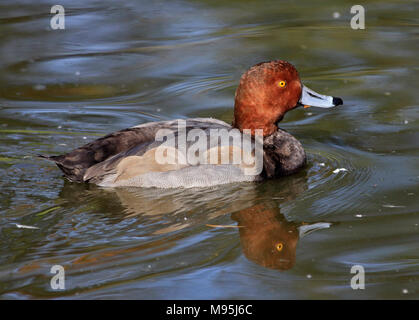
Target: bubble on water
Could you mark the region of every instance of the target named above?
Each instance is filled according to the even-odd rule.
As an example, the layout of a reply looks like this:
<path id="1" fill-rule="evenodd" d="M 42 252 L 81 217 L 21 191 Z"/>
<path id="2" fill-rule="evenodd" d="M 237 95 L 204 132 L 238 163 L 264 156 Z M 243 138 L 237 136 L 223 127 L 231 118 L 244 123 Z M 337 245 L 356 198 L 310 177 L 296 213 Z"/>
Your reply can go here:
<path id="1" fill-rule="evenodd" d="M 85 136 L 83 136 L 83 139 L 86 140 L 88 138 Z"/>
<path id="2" fill-rule="evenodd" d="M 410 122 L 408 120 L 404 120 L 404 124 L 408 124 Z"/>
<path id="3" fill-rule="evenodd" d="M 80 72 L 78 71 L 76 71 L 75 74 L 76 76 L 80 76 Z"/>
<path id="4" fill-rule="evenodd" d="M 36 229 L 40 229 L 37 227 L 27 225 L 23 225 L 15 223 L 16 227 L 19 228 L 27 229 L 31 229 L 35 230 Z"/>
<path id="5" fill-rule="evenodd" d="M 390 92 L 386 92 L 384 93 L 386 96 L 390 96 L 392 94 Z"/>
<path id="6" fill-rule="evenodd" d="M 408 294 L 408 290 L 406 289 L 404 289 L 402 290 L 403 294 Z"/>
<path id="7" fill-rule="evenodd" d="M 306 276 L 309 280 L 310 278 L 311 280 L 312 276 L 311 274 L 307 274 Z"/>
<path id="8" fill-rule="evenodd" d="M 33 88 L 33 89 L 38 91 L 45 90 L 46 88 L 46 86 L 42 84 L 36 84 L 38 85 L 34 85 Z"/>
<path id="9" fill-rule="evenodd" d="M 382 205 L 382 207 L 389 208 L 405 208 L 405 206 L 401 205 L 383 204 L 385 205 Z"/>
<path id="10" fill-rule="evenodd" d="M 333 18 L 338 19 L 340 17 L 340 13 L 338 12 L 334 12 L 333 14 Z"/>
<path id="11" fill-rule="evenodd" d="M 361 214 L 356 214 L 355 217 L 356 217 L 360 218 L 364 216 Z"/>
<path id="12" fill-rule="evenodd" d="M 344 172 L 349 171 L 345 168 L 338 168 L 334 170 L 333 173 L 335 173 L 335 174 L 340 172 Z"/>

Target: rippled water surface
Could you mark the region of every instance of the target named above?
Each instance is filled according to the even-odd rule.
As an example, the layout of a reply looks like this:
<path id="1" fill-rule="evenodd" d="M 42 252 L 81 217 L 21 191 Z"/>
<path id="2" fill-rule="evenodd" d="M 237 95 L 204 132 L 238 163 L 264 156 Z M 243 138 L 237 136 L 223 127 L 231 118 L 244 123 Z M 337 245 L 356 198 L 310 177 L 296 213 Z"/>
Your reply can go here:
<path id="1" fill-rule="evenodd" d="M 366 30 L 351 30 L 350 1 L 328 1 L 314 7 L 312 1 L 59 1 L 66 9 L 66 29 L 53 31 L 49 26 L 51 1 L 2 0 L 0 9 L 0 298 L 164 298 L 230 299 L 326 298 L 419 298 L 419 177 L 418 4 L 412 1 L 369 1 L 366 5 Z M 331 110 L 299 108 L 287 114 L 280 126 L 300 139 L 308 154 L 308 166 L 292 177 L 255 184 L 243 183 L 204 189 L 172 190 L 142 189 L 106 189 L 64 181 L 56 166 L 35 157 L 37 153 L 60 154 L 110 132 L 150 121 L 198 116 L 212 116 L 231 123 L 234 94 L 240 76 L 250 65 L 279 57 L 296 64 L 303 82 L 318 92 L 343 97 L 345 105 Z M 66 273 L 66 290 L 56 291 L 50 288 L 50 267 L 57 264 L 64 266 Z M 350 285 L 352 265 L 362 265 L 366 273 L 366 290 L 353 290 Z M 31 226 L 38 229 L 17 228 L 17 224 Z M 334 173 L 339 167 L 348 170 Z"/>

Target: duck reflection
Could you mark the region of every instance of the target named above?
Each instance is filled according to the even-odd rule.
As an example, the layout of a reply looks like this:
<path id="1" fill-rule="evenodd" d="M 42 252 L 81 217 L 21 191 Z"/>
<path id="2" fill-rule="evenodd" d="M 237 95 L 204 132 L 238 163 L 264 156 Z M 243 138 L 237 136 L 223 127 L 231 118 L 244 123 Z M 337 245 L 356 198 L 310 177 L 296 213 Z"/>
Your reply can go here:
<path id="1" fill-rule="evenodd" d="M 305 235 L 315 230 L 330 227 L 330 223 L 321 222 L 312 224 L 291 222 L 286 219 L 280 212 L 280 208 L 266 207 L 266 205 L 261 204 L 235 213 L 231 216 L 238 224 L 242 249 L 245 256 L 250 260 L 267 268 L 282 270 L 288 270 L 294 266 L 296 258 L 296 250 L 299 239 Z"/>
<path id="2" fill-rule="evenodd" d="M 241 244 L 244 255 L 250 260 L 255 262 L 265 267 L 282 270 L 290 269 L 295 263 L 296 249 L 299 238 L 298 224 L 292 222 L 288 222 L 281 213 L 273 208 L 267 208 L 263 205 L 258 205 L 233 214 L 232 218 L 238 222 Z"/>
<path id="3" fill-rule="evenodd" d="M 236 184 L 220 186 L 209 189 L 160 189 L 126 188 L 106 189 L 89 186 L 76 188 L 72 185 L 65 185 L 61 193 L 61 198 L 67 198 L 68 205 L 74 206 L 75 201 L 85 203 L 90 212 L 95 213 L 101 212 L 111 218 L 104 220 L 111 224 L 133 218 L 144 227 L 141 232 L 148 236 L 169 234 L 185 229 L 196 227 L 201 230 L 202 225 L 211 226 L 211 222 L 215 219 L 220 219 L 228 224 L 224 217 L 230 215 L 237 224 L 242 250 L 247 259 L 264 267 L 279 270 L 288 270 L 294 266 L 296 259 L 296 252 L 298 241 L 304 236 L 313 231 L 324 228 L 328 228 L 332 224 L 325 222 L 309 223 L 290 221 L 281 213 L 279 206 L 301 195 L 308 187 L 306 176 L 302 175 L 289 178 L 285 178 L 279 182 L 268 182 L 261 184 Z"/>

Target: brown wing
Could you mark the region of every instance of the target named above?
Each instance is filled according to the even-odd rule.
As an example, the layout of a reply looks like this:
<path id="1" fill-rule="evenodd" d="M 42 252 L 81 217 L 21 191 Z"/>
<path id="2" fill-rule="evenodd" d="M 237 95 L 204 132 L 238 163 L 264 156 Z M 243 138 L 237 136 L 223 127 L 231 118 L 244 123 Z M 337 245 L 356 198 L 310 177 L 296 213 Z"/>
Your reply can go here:
<path id="1" fill-rule="evenodd" d="M 141 154 L 142 149 L 147 150 L 147 146 L 155 142 L 155 136 L 158 130 L 166 128 L 171 129 L 175 131 L 177 127 L 177 120 L 169 121 L 153 122 L 115 132 L 84 145 L 64 155 L 50 156 L 41 155 L 41 157 L 55 162 L 69 180 L 79 182 L 86 181 L 83 178 L 87 169 L 98 164 L 103 162 L 108 159 L 114 163 L 131 154 Z M 229 126 L 223 122 L 213 119 L 189 119 L 185 121 L 188 128 L 199 127 L 204 129 L 214 127 Z"/>
<path id="2" fill-rule="evenodd" d="M 125 151 L 139 145 L 149 142 L 154 136 L 152 128 L 131 128 L 112 133 L 87 144 L 68 153 L 63 155 L 44 157 L 55 162 L 69 180 L 73 181 L 82 182 L 85 171 L 90 167 L 107 159 L 117 154 Z"/>

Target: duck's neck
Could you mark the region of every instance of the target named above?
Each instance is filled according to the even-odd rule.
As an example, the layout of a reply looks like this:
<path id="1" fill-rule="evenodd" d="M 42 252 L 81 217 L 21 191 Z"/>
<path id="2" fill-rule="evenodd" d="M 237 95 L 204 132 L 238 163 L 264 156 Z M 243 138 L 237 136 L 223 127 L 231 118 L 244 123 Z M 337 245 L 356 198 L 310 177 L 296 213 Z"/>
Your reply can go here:
<path id="1" fill-rule="evenodd" d="M 275 123 L 272 119 L 278 115 L 262 114 L 257 111 L 257 106 L 251 104 L 244 105 L 246 104 L 236 102 L 234 109 L 234 117 L 233 126 L 241 131 L 246 130 L 251 130 L 251 134 L 254 135 L 256 130 L 263 130 L 263 136 L 265 137 L 270 135 L 274 133 L 278 129 Z"/>

